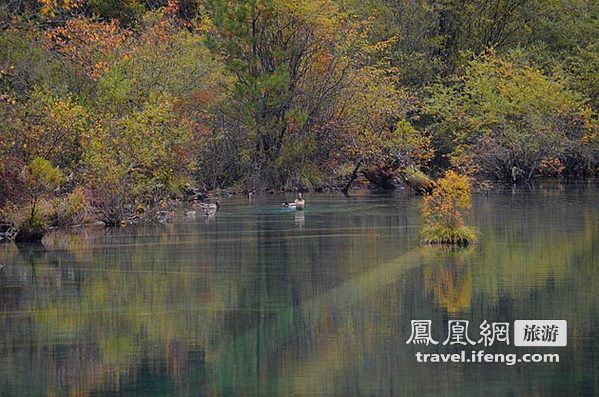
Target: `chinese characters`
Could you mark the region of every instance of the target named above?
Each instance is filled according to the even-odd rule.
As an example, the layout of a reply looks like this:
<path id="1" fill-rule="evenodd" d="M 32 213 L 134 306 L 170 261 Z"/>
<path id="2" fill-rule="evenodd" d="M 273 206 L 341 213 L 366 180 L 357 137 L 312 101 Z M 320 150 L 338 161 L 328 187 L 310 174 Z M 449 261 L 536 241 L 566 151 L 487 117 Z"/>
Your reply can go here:
<path id="1" fill-rule="evenodd" d="M 505 322 L 494 322 L 490 324 L 485 320 L 480 326 L 480 339 L 474 340 L 470 339 L 469 327 L 470 323 L 469 320 L 448 320 L 448 327 L 447 336 L 442 345 L 461 345 L 466 346 L 481 343 L 485 346 L 491 346 L 497 342 L 502 342 L 509 346 L 509 323 Z M 440 343 L 432 337 L 432 320 L 411 320 L 411 335 L 405 344 L 422 344 L 427 345 L 431 344 L 435 345 Z"/>

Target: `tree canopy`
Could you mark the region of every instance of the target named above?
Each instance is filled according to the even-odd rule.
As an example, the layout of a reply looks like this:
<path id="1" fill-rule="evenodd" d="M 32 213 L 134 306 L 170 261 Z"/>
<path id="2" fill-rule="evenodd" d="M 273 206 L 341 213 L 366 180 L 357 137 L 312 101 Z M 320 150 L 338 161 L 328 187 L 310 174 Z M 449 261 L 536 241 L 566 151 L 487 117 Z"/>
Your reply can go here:
<path id="1" fill-rule="evenodd" d="M 402 175 L 441 174 L 450 167 L 474 177 L 507 180 L 527 180 L 537 177 L 595 174 L 599 160 L 597 126 L 598 95 L 597 2 L 585 0 L 478 0 L 454 1 L 257 0 L 9 0 L 0 9 L 0 205 L 28 206 L 17 194 L 21 173 L 38 157 L 69 176 L 56 193 L 59 198 L 75 192 L 89 202 L 96 217 L 116 224 L 131 211 L 150 213 L 186 189 L 348 189 L 360 179 L 383 188 L 394 188 Z"/>

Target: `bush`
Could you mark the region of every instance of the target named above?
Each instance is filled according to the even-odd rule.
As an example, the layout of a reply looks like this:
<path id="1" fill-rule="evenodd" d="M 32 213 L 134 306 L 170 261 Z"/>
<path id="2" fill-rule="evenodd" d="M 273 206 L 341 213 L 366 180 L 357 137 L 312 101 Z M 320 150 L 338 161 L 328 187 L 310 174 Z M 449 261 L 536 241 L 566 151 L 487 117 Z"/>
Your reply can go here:
<path id="1" fill-rule="evenodd" d="M 64 177 L 61 171 L 54 167 L 50 161 L 40 157 L 36 157 L 32 161 L 28 163 L 24 171 L 26 171 L 25 184 L 25 193 L 29 197 L 30 203 L 28 214 L 23 222 L 21 222 L 16 237 L 16 242 L 37 241 L 41 241 L 47 227 L 45 211 L 40 211 L 40 205 L 44 196 L 48 195 L 53 191 L 64 181 Z"/>
<path id="2" fill-rule="evenodd" d="M 83 223 L 87 217 L 89 205 L 83 187 L 77 187 L 70 193 L 64 197 L 56 198 L 50 203 L 51 207 L 49 217 L 49 224 L 52 226 L 61 227 L 78 225 Z"/>
<path id="3" fill-rule="evenodd" d="M 442 178 L 438 180 L 432 192 L 424 197 L 424 205 L 422 211 L 424 219 L 424 225 L 421 231 L 421 237 L 423 242 L 431 244 L 443 244 L 466 245 L 477 241 L 477 233 L 475 229 L 464 225 L 463 217 L 465 213 L 471 206 L 471 190 L 470 183 L 467 177 L 450 170 Z"/>

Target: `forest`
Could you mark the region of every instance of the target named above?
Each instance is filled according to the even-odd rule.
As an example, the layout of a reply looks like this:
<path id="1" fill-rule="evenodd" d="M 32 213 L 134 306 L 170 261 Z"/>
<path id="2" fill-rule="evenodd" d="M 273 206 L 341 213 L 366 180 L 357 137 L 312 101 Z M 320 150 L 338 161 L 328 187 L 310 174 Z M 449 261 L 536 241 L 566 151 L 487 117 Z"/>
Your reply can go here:
<path id="1" fill-rule="evenodd" d="M 597 121 L 599 89 L 599 1 L 588 0 L 196 0 L 5 0 L 0 7 L 0 220 L 27 224 L 32 230 L 41 225 L 68 226 L 92 220 L 115 226 L 139 217 L 152 221 L 177 199 L 199 192 L 305 191 L 348 190 L 362 185 L 392 190 L 403 183 L 425 190 L 429 179 L 450 169 L 474 181 L 525 182 L 538 178 L 592 177 L 599 167 L 599 139 Z"/>

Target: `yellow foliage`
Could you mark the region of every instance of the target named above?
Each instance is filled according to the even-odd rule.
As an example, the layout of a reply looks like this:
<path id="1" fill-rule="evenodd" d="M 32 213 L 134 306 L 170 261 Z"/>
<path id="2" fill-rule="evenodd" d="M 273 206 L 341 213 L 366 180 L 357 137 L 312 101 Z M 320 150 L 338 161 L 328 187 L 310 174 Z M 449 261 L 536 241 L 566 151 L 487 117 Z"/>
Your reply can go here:
<path id="1" fill-rule="evenodd" d="M 463 218 L 466 210 L 471 209 L 471 188 L 469 180 L 466 176 L 459 174 L 451 170 L 445 173 L 444 177 L 438 180 L 432 192 L 424 197 L 424 204 L 422 209 L 422 213 L 424 218 L 424 226 L 422 230 L 423 239 L 428 242 L 436 243 L 467 244 L 476 240 L 476 234 L 474 230 L 464 225 Z"/>
<path id="2" fill-rule="evenodd" d="M 54 16 L 58 11 L 62 10 L 69 11 L 78 8 L 82 2 L 79 0 L 38 0 L 41 6 L 41 10 L 40 11 L 42 15 Z"/>

